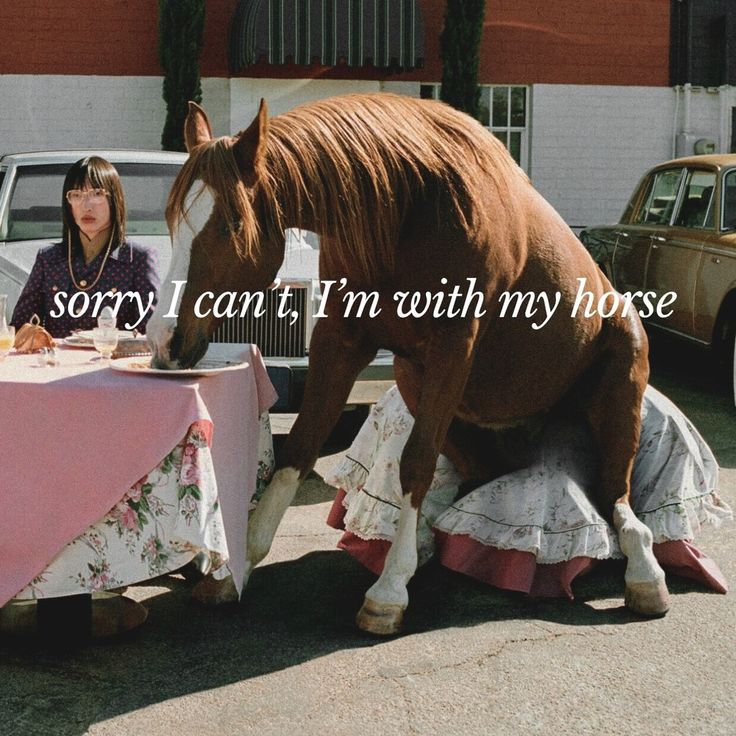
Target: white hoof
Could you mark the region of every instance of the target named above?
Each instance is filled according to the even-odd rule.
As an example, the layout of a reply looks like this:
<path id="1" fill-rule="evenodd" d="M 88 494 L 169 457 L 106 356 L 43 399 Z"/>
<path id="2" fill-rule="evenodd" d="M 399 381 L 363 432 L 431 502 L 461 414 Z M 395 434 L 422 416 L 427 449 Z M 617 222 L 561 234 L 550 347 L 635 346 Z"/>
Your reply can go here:
<path id="1" fill-rule="evenodd" d="M 656 617 L 664 616 L 670 608 L 670 599 L 664 578 L 651 582 L 627 583 L 625 594 L 625 604 L 632 611 L 643 616 Z"/>
<path id="2" fill-rule="evenodd" d="M 395 635 L 400 632 L 404 613 L 406 607 L 398 604 L 379 604 L 366 597 L 362 606 L 356 617 L 356 623 L 361 630 L 379 636 L 388 636 Z"/>
<path id="3" fill-rule="evenodd" d="M 237 602 L 239 598 L 235 585 L 231 576 L 221 580 L 217 580 L 210 576 L 206 576 L 192 589 L 192 598 L 203 604 L 214 605 Z"/>

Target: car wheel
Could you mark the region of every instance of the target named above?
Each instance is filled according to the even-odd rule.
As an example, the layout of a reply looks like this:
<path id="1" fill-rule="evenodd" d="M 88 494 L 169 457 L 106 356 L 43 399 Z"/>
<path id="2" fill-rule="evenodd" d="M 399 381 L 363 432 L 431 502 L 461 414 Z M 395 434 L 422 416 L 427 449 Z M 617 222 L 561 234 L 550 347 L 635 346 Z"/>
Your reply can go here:
<path id="1" fill-rule="evenodd" d="M 714 350 L 720 373 L 725 376 L 730 387 L 732 403 L 736 404 L 736 299 L 732 299 L 731 304 L 723 308 L 716 325 L 714 344 Z"/>

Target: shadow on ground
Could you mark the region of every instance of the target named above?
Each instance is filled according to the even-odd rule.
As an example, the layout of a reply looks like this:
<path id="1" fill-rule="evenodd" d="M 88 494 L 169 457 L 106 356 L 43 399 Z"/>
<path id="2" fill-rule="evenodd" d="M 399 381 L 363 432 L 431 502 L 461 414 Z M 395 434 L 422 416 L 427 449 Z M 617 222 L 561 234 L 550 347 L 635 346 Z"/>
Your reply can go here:
<path id="1" fill-rule="evenodd" d="M 115 641 L 76 648 L 51 648 L 5 640 L 0 642 L 1 679 L 0 710 L 9 733 L 70 735 L 84 734 L 90 725 L 170 699 L 217 688 L 287 668 L 340 651 L 382 646 L 384 642 L 357 631 L 353 619 L 374 577 L 342 551 L 314 552 L 295 560 L 267 566 L 255 572 L 242 604 L 208 609 L 189 600 L 190 585 L 176 575 L 156 581 L 163 592 L 145 600 L 150 616 L 145 626 Z M 407 615 L 404 636 L 445 628 L 465 627 L 505 620 L 540 620 L 578 626 L 625 625 L 642 622 L 622 607 L 623 570 L 620 564 L 604 564 L 576 586 L 577 600 L 535 600 L 489 588 L 435 565 L 421 570 L 411 584 L 411 605 Z M 670 591 L 676 595 L 695 588 L 677 579 L 670 581 Z"/>

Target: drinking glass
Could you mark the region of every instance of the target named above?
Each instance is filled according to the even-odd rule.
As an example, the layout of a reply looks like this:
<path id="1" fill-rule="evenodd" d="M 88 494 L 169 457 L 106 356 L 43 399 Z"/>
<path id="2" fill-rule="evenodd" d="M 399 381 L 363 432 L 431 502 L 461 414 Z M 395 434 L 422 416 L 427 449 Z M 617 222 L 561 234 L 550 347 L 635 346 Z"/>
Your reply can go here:
<path id="1" fill-rule="evenodd" d="M 92 329 L 93 339 L 93 345 L 103 361 L 107 362 L 111 359 L 112 354 L 118 343 L 118 332 L 116 328 L 98 328 Z"/>
<path id="2" fill-rule="evenodd" d="M 12 326 L 5 326 L 0 332 L 0 362 L 4 360 L 7 355 L 14 345 L 15 333 L 15 328 Z"/>

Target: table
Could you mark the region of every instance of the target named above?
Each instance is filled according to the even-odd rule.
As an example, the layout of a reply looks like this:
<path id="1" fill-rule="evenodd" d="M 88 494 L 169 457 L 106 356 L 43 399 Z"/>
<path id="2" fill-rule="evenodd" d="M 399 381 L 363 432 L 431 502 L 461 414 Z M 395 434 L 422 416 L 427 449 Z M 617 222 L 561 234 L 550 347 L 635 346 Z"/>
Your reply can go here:
<path id="1" fill-rule="evenodd" d="M 70 543 L 131 498 L 139 500 L 145 478 L 161 471 L 162 461 L 182 456 L 186 449 L 195 454 L 197 471 L 207 491 L 196 501 L 210 520 L 188 541 L 195 546 L 199 533 L 201 546 L 226 559 L 238 590 L 242 589 L 248 506 L 256 485 L 259 460 L 259 438 L 265 429 L 260 418 L 276 398 L 257 348 L 251 345 L 212 345 L 207 356 L 245 361 L 241 369 L 200 377 L 167 377 L 122 373 L 93 359 L 91 351 L 59 348 L 59 367 L 39 367 L 35 355 L 10 355 L 0 366 L 0 404 L 3 408 L 0 437 L 3 454 L 0 495 L 0 606 L 22 591 L 24 596 L 34 596 L 33 588 L 25 590 Z M 225 540 L 211 537 L 219 527 Z"/>

